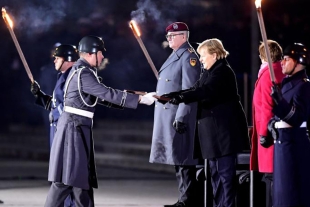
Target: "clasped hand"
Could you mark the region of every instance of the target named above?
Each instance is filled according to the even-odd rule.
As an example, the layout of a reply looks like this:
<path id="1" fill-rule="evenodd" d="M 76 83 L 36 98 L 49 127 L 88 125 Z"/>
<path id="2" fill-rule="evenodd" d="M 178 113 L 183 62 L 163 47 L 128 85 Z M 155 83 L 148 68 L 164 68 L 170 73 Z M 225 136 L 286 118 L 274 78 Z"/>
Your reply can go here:
<path id="1" fill-rule="evenodd" d="M 154 95 L 156 95 L 156 92 L 151 92 L 149 93 L 148 93 L 144 95 L 141 96 L 140 101 L 139 103 L 142 104 L 149 105 L 153 104 L 155 100 Z"/>
<path id="2" fill-rule="evenodd" d="M 162 97 L 167 98 L 172 98 L 169 101 L 169 103 L 176 105 L 181 104 L 179 103 L 183 102 L 183 94 L 182 96 L 181 92 L 173 92 L 166 94 L 162 95 Z"/>
<path id="3" fill-rule="evenodd" d="M 275 83 L 271 88 L 271 94 L 270 94 L 274 101 L 276 105 L 278 105 L 282 99 L 282 97 L 283 99 L 281 90 Z"/>
<path id="4" fill-rule="evenodd" d="M 42 91 L 40 89 L 40 85 L 35 81 L 31 84 L 31 88 L 30 89 L 32 94 L 37 97 L 38 95 L 39 97 L 42 93 Z"/>

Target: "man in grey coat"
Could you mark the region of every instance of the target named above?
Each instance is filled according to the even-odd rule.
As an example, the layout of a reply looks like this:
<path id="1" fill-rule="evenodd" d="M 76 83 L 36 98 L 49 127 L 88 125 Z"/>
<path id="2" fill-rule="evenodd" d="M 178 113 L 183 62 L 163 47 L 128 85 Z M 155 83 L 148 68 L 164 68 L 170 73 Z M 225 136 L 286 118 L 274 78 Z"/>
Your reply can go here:
<path id="1" fill-rule="evenodd" d="M 155 107 L 153 132 L 150 158 L 150 162 L 155 163 L 166 164 L 175 166 L 176 175 L 179 191 L 179 197 L 177 203 L 170 205 L 165 205 L 165 207 L 186 206 L 193 206 L 198 207 L 197 202 L 194 197 L 194 192 L 197 183 L 196 178 L 196 166 L 200 162 L 193 158 L 193 154 L 196 116 L 197 112 L 197 103 L 183 104 L 177 106 L 169 103 L 165 103 L 157 100 Z M 172 92 L 192 87 L 199 78 L 201 70 L 201 66 L 197 54 L 188 41 L 189 35 L 189 30 L 187 25 L 182 22 L 175 22 L 166 28 L 167 33 L 166 37 L 169 43 L 169 47 L 174 50 L 160 69 L 156 92 L 158 96 Z"/>
<path id="2" fill-rule="evenodd" d="M 51 150 L 50 157 L 48 179 L 52 183 L 46 200 L 45 207 L 63 207 L 65 198 L 72 192 L 74 198 L 76 207 L 94 207 L 93 188 L 98 188 L 94 155 L 94 145 L 92 135 L 92 128 L 94 111 L 96 103 L 102 103 L 110 107 L 124 108 L 124 107 L 136 109 L 138 103 L 150 105 L 154 102 L 153 94 L 148 94 L 141 96 L 110 88 L 101 83 L 97 75 L 97 68 L 101 63 L 104 57 L 102 52 L 105 52 L 104 44 L 101 38 L 94 36 L 87 36 L 81 39 L 78 47 L 80 58 L 73 66 L 66 80 L 64 91 L 64 105 L 63 112 L 59 119 Z"/>

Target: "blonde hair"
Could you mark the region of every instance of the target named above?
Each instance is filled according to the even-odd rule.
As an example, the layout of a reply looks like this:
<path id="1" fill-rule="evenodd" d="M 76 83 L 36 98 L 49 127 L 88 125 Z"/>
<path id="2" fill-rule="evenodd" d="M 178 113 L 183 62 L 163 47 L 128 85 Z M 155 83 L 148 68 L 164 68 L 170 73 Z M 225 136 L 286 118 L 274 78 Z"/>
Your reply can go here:
<path id="1" fill-rule="evenodd" d="M 211 38 L 213 39 L 208 39 L 204 41 L 200 44 L 199 45 L 197 49 L 197 51 L 200 55 L 202 49 L 206 49 L 210 55 L 211 54 L 216 53 L 217 57 L 217 60 L 220 59 L 226 58 L 229 54 L 229 52 L 225 50 L 223 45 L 221 41 L 220 40 L 216 38 Z"/>
<path id="2" fill-rule="evenodd" d="M 276 41 L 271 40 L 267 40 L 268 47 L 269 49 L 272 62 L 276 62 L 281 60 L 282 58 L 283 53 L 282 48 Z M 263 42 L 261 42 L 258 51 L 259 49 L 259 52 L 260 58 L 266 61 L 268 61 L 267 56 L 265 52 L 265 46 Z"/>

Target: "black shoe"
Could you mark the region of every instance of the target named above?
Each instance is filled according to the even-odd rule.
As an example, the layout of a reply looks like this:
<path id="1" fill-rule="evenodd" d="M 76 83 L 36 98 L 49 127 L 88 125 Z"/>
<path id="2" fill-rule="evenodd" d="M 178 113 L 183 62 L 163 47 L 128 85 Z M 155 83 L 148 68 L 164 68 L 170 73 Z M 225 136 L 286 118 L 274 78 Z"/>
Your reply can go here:
<path id="1" fill-rule="evenodd" d="M 164 205 L 164 207 L 186 207 L 185 203 L 183 202 L 178 201 L 174 204 L 170 205 Z"/>

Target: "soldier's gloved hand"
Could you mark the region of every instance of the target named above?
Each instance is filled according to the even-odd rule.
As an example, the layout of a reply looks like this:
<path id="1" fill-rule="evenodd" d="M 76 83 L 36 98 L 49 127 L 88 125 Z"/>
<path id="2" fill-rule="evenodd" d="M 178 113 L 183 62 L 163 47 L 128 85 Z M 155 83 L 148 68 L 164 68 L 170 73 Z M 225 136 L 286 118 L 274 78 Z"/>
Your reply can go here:
<path id="1" fill-rule="evenodd" d="M 156 95 L 156 92 L 151 92 L 146 94 L 142 96 L 141 97 L 140 101 L 139 103 L 141 104 L 150 105 L 154 103 L 155 99 L 153 96 Z"/>
<path id="2" fill-rule="evenodd" d="M 42 95 L 42 90 L 41 92 L 39 84 L 35 81 L 31 84 L 31 88 L 30 89 L 32 94 L 37 97 L 38 96 Z"/>
<path id="3" fill-rule="evenodd" d="M 173 126 L 178 133 L 183 134 L 185 131 L 186 133 L 187 128 L 186 124 L 182 122 L 180 122 L 176 120 L 173 122 Z"/>
<path id="4" fill-rule="evenodd" d="M 278 105 L 282 99 L 282 97 L 283 99 L 281 90 L 277 85 L 273 85 L 271 88 L 271 94 L 270 94 L 274 101 L 276 105 Z"/>
<path id="5" fill-rule="evenodd" d="M 275 140 L 277 140 L 279 135 L 278 136 L 278 131 L 275 127 L 275 123 L 278 121 L 276 119 L 272 118 L 268 123 L 268 130 L 271 134 L 272 138 Z"/>
<path id="6" fill-rule="evenodd" d="M 173 98 L 168 102 L 175 105 L 178 105 L 183 102 L 184 95 L 183 97 L 182 93 L 181 95 L 178 95 Z"/>
<path id="7" fill-rule="evenodd" d="M 270 136 L 264 136 L 260 135 L 260 145 L 264 147 L 265 148 L 267 148 L 273 145 L 273 138 Z"/>

